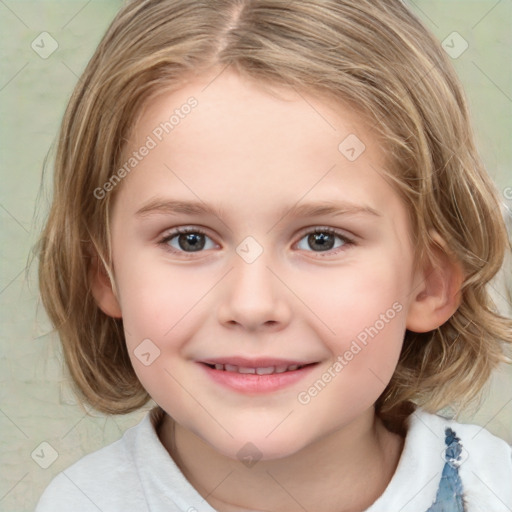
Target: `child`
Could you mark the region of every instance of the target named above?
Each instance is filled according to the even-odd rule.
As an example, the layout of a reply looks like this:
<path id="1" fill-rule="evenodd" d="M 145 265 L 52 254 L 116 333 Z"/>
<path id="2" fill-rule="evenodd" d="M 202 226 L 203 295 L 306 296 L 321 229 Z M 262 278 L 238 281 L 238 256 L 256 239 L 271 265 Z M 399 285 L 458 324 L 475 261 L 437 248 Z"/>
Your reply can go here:
<path id="1" fill-rule="evenodd" d="M 120 440 L 82 459 L 58 475 L 42 495 L 36 511 L 204 511 L 345 512 L 508 511 L 512 509 L 512 451 L 509 445 L 479 426 L 462 424 L 435 413 L 449 405 L 458 411 L 476 397 L 512 342 L 512 322 L 498 314 L 485 286 L 500 268 L 508 242 L 496 192 L 475 151 L 463 93 L 443 49 L 400 0 L 135 0 L 126 4 L 111 25 L 76 88 L 64 117 L 56 161 L 53 204 L 40 246 L 40 285 L 45 306 L 60 335 L 69 371 L 83 399 L 100 412 L 123 415 L 153 400 L 158 405 Z"/>

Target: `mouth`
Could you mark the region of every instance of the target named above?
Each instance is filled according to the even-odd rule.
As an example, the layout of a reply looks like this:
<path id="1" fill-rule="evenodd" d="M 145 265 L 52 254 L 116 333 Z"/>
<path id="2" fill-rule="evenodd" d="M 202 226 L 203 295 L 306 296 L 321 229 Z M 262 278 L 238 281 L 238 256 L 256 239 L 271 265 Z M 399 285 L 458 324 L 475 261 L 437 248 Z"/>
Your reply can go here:
<path id="1" fill-rule="evenodd" d="M 218 359 L 197 361 L 213 382 L 236 392 L 254 395 L 276 391 L 293 385 L 310 373 L 319 363 L 278 359 L 263 359 L 253 360 L 242 358 Z"/>
<path id="2" fill-rule="evenodd" d="M 280 374 L 300 370 L 306 367 L 317 364 L 317 363 L 296 364 L 269 366 L 239 366 L 231 364 L 211 363 L 205 363 L 203 364 L 214 370 L 228 372 L 230 372 L 248 375 L 267 375 Z"/>

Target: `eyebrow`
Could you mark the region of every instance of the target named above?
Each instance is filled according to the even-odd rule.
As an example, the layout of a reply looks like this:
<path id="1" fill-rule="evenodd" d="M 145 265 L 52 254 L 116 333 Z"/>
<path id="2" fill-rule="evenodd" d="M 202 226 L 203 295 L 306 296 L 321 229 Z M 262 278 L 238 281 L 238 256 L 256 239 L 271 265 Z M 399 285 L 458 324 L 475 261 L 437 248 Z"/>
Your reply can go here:
<path id="1" fill-rule="evenodd" d="M 301 204 L 297 204 L 283 208 L 280 212 L 279 219 L 289 215 L 297 217 L 310 217 L 326 215 L 331 215 L 336 216 L 350 214 L 364 214 L 381 217 L 382 213 L 367 205 L 359 205 L 348 202 L 319 201 Z M 225 211 L 221 208 L 198 201 L 183 201 L 160 198 L 155 198 L 142 207 L 136 212 L 136 216 L 140 217 L 144 217 L 156 214 L 169 215 L 181 214 L 194 215 L 213 215 L 221 219 L 225 216 Z"/>

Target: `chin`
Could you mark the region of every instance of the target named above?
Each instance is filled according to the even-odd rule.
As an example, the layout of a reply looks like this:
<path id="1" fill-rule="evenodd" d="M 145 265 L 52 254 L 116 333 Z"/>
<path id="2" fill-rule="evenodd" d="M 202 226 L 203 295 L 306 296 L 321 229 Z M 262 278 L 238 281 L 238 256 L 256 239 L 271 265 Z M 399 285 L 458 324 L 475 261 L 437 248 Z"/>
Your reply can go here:
<path id="1" fill-rule="evenodd" d="M 306 443 L 296 438 L 296 434 L 279 435 L 272 433 L 267 437 L 259 431 L 247 430 L 245 435 L 239 434 L 232 438 L 226 439 L 225 435 L 222 440 L 203 438 L 218 453 L 232 459 L 245 463 L 250 467 L 257 461 L 267 461 L 285 458 L 293 455 L 305 447 Z"/>

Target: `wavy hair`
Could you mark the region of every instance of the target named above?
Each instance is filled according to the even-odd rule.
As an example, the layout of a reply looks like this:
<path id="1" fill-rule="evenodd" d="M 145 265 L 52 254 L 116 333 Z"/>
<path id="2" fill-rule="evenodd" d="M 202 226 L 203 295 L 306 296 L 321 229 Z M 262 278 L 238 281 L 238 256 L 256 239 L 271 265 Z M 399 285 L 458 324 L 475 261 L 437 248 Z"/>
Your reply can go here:
<path id="1" fill-rule="evenodd" d="M 415 403 L 434 413 L 447 405 L 464 406 L 478 395 L 493 368 L 506 359 L 504 347 L 512 344 L 512 321 L 499 314 L 486 286 L 501 267 L 506 250 L 510 249 L 496 188 L 486 172 L 476 150 L 463 90 L 448 58 L 438 42 L 401 0 L 137 0 L 126 3 L 109 27 L 74 90 L 63 119 L 55 161 L 53 204 L 39 243 L 39 280 L 43 303 L 62 341 L 66 364 L 80 397 L 99 411 L 121 415 L 143 406 L 150 398 L 136 377 L 125 344 L 122 321 L 105 315 L 96 304 L 90 290 L 90 272 L 93 254 L 98 255 L 110 276 L 109 210 L 117 189 L 100 201 L 94 198 L 94 190 L 106 183 L 119 168 L 125 143 L 145 104 L 163 91 L 178 89 L 185 81 L 213 69 L 224 70 L 227 66 L 262 84 L 282 86 L 328 98 L 355 109 L 380 139 L 389 164 L 389 177 L 410 212 L 418 262 L 433 255 L 432 229 L 439 234 L 463 269 L 462 302 L 453 316 L 438 329 L 427 333 L 406 332 L 401 356 L 393 377 L 375 406 L 390 425 Z"/>

